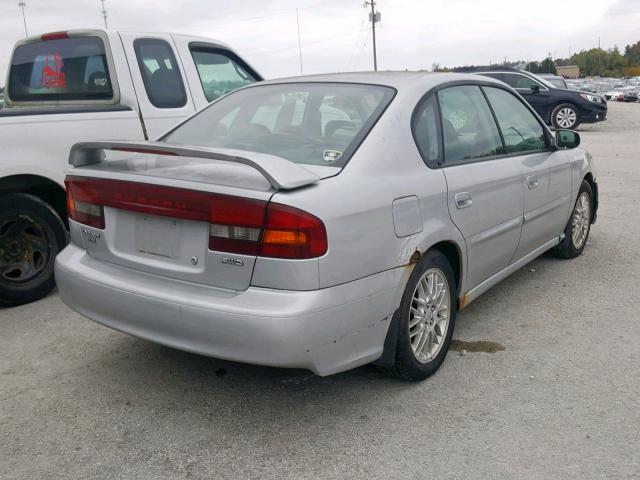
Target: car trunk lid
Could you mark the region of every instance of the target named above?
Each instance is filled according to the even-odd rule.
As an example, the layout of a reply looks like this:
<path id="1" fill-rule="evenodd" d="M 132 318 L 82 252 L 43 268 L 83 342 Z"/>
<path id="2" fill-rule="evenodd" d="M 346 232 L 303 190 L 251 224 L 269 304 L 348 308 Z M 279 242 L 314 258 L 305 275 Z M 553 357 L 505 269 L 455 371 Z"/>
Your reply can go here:
<path id="1" fill-rule="evenodd" d="M 143 148 L 139 145 L 112 143 L 108 145 L 74 147 L 70 161 L 81 166 L 72 169 L 67 180 L 70 218 L 78 222 L 84 246 L 92 257 L 133 269 L 186 281 L 242 291 L 249 286 L 255 261 L 259 253 L 270 199 L 278 189 L 300 188 L 337 173 L 339 169 L 332 167 L 313 167 L 313 171 L 279 158 L 263 160 L 260 155 L 247 152 L 185 150 L 181 147 L 148 144 Z M 106 161 L 102 151 L 115 149 L 119 158 Z M 182 157 L 177 154 L 202 155 L 202 158 Z"/>

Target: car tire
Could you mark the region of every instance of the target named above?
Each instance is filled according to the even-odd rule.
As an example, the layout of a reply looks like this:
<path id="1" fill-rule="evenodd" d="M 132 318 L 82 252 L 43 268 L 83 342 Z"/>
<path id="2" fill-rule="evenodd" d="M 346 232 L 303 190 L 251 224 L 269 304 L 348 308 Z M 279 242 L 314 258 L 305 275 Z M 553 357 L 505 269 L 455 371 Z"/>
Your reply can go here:
<path id="1" fill-rule="evenodd" d="M 386 369 L 387 373 L 399 379 L 410 381 L 421 381 L 436 372 L 443 362 L 451 344 L 457 310 L 457 289 L 452 268 L 446 257 L 439 250 L 429 250 L 416 265 L 407 283 L 399 308 L 396 312 L 397 331 L 394 364 Z"/>
<path id="2" fill-rule="evenodd" d="M 563 240 L 554 250 L 557 255 L 561 258 L 570 259 L 579 256 L 583 251 L 587 242 L 594 213 L 594 200 L 593 190 L 589 182 L 583 180 L 569 220 L 564 231 L 565 236 Z"/>
<path id="3" fill-rule="evenodd" d="M 581 122 L 580 112 L 575 105 L 568 103 L 564 103 L 557 106 L 552 112 L 551 117 L 552 124 L 555 129 L 577 129 Z"/>
<path id="4" fill-rule="evenodd" d="M 34 301 L 47 295 L 55 287 L 54 272 L 54 264 L 56 255 L 67 243 L 66 227 L 60 217 L 51 206 L 36 196 L 22 193 L 14 193 L 0 196 L 0 306 L 14 306 Z"/>

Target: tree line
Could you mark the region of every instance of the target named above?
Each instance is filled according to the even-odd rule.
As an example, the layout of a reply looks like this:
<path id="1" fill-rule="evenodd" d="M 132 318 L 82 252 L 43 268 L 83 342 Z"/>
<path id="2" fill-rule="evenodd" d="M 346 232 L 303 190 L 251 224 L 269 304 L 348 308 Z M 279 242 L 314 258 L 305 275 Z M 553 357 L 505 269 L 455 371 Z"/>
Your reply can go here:
<path id="1" fill-rule="evenodd" d="M 623 54 L 617 46 L 611 49 L 607 50 L 596 48 L 581 51 L 573 55 L 569 58 L 552 60 L 548 58 L 540 62 L 532 62 L 527 65 L 527 69 L 533 73 L 556 73 L 556 66 L 579 65 L 581 75 L 588 76 L 616 77 L 627 76 L 640 76 L 640 41 L 634 44 L 626 46 Z"/>
<path id="2" fill-rule="evenodd" d="M 576 65 L 580 67 L 580 75 L 585 76 L 618 77 L 627 76 L 640 76 L 640 40 L 634 44 L 626 46 L 623 54 L 617 46 L 608 50 L 597 48 L 581 51 L 572 55 L 568 58 L 554 60 L 547 58 L 539 62 L 506 62 L 502 64 L 493 64 L 488 67 L 506 66 L 525 69 L 533 73 L 546 73 L 557 74 L 556 66 Z M 441 67 L 439 63 L 434 63 L 431 71 L 455 71 L 478 67 L 476 64 L 452 69 L 445 67 Z"/>

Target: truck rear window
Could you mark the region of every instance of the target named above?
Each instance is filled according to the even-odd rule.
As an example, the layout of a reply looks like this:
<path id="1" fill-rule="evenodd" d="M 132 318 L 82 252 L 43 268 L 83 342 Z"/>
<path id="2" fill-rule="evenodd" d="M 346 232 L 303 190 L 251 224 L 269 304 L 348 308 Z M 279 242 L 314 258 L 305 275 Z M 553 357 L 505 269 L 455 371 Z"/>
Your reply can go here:
<path id="1" fill-rule="evenodd" d="M 8 87 L 9 96 L 13 102 L 74 101 L 111 100 L 114 94 L 107 63 L 104 42 L 98 37 L 83 36 L 66 38 L 30 43 L 20 46 L 15 49 L 10 68 Z"/>

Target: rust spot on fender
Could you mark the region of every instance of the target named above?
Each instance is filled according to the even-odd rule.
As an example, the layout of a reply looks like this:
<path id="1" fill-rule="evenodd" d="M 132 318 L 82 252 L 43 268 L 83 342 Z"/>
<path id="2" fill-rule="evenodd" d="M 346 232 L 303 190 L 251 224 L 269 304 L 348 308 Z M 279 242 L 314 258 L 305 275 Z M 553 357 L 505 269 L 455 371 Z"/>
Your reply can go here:
<path id="1" fill-rule="evenodd" d="M 417 249 L 412 255 L 409 260 L 409 265 L 413 265 L 418 263 L 421 259 L 422 255 L 421 254 Z"/>
<path id="2" fill-rule="evenodd" d="M 466 294 L 464 294 L 459 300 L 459 306 L 458 311 L 462 310 L 468 305 L 469 301 L 469 297 L 468 293 Z"/>

